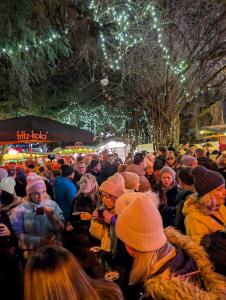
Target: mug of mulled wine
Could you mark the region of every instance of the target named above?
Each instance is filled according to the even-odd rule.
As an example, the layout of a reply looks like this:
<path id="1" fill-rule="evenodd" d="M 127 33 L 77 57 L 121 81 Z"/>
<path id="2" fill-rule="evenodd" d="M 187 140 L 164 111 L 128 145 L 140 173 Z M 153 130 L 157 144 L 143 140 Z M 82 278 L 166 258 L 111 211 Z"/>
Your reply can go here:
<path id="1" fill-rule="evenodd" d="M 82 212 L 74 211 L 72 214 L 74 222 L 75 221 L 79 221 L 80 219 L 80 213 Z"/>
<path id="2" fill-rule="evenodd" d="M 105 209 L 103 208 L 99 208 L 98 211 L 98 221 L 99 223 L 103 223 L 104 221 L 104 217 L 103 213 Z"/>
<path id="3" fill-rule="evenodd" d="M 44 207 L 37 207 L 35 208 L 36 214 L 37 215 L 44 215 L 45 211 L 44 212 Z"/>

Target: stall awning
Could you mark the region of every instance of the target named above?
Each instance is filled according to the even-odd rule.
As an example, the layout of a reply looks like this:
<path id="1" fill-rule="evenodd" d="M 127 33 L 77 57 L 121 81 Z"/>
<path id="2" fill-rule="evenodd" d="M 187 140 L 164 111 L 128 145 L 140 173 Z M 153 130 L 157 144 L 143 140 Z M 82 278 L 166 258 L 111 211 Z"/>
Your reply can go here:
<path id="1" fill-rule="evenodd" d="M 86 143 L 92 143 L 94 138 L 93 134 L 86 130 L 80 129 L 76 127 L 59 122 L 51 119 L 34 116 L 24 116 L 3 120 L 0 121 L 0 145 L 9 144 L 31 143 L 40 142 L 63 142 L 67 143 L 79 141 Z"/>

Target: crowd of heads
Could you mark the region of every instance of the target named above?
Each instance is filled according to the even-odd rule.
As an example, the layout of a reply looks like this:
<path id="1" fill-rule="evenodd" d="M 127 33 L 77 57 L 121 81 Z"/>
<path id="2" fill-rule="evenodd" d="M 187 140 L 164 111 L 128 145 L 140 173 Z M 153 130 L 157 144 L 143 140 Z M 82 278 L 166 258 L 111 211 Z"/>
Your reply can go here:
<path id="1" fill-rule="evenodd" d="M 222 265 L 226 262 L 221 258 L 220 241 L 210 244 L 218 231 L 224 232 L 226 221 L 225 193 L 226 155 L 219 152 L 210 158 L 206 149 L 186 144 L 182 152 L 177 151 L 172 147 L 159 146 L 155 153 L 141 152 L 128 155 L 124 162 L 115 154 L 95 155 L 89 158 L 80 156 L 75 160 L 69 158 L 50 161 L 43 165 L 33 162 L 22 165 L 12 164 L 0 169 L 0 212 L 8 217 L 8 232 L 1 230 L 17 240 L 17 248 L 22 252 L 25 281 L 24 290 L 25 300 L 34 299 L 66 299 L 132 299 L 127 287 L 141 284 L 153 299 L 164 299 L 162 281 L 168 269 L 168 275 L 172 280 L 168 290 L 173 294 L 167 299 L 175 299 L 178 292 L 181 297 L 185 291 L 194 297 L 195 293 L 206 296 L 215 288 L 211 281 L 221 283 L 224 288 L 218 290 L 220 297 L 225 294 L 226 282 L 211 269 L 226 275 Z M 201 287 L 194 283 L 195 290 L 194 295 L 187 285 L 187 279 L 198 273 L 205 284 Z M 95 263 L 105 270 L 101 275 L 95 276 L 96 266 L 89 265 L 90 254 L 95 253 Z M 178 275 L 181 280 L 177 292 L 174 289 Z M 108 278 L 115 278 L 118 285 L 108 282 Z M 208 260 L 206 251 L 199 245 L 203 245 L 210 256 L 212 263 Z M 127 259 L 132 262 L 129 267 L 124 263 Z M 206 272 L 210 272 L 210 280 L 206 278 Z M 155 282 L 155 278 L 160 278 L 160 282 Z"/>

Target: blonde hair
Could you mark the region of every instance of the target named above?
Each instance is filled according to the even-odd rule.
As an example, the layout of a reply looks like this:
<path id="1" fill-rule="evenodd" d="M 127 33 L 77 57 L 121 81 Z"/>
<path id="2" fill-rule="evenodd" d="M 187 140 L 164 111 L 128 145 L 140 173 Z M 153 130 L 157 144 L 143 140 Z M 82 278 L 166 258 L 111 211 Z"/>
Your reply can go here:
<path id="1" fill-rule="evenodd" d="M 101 197 L 100 198 L 99 186 L 97 182 L 96 177 L 89 173 L 85 173 L 87 174 L 82 175 L 79 182 L 80 182 L 84 179 L 86 179 L 92 183 L 93 188 L 89 195 L 93 202 L 100 201 Z M 80 188 L 77 195 L 78 197 L 81 193 Z"/>
<path id="2" fill-rule="evenodd" d="M 212 213 L 216 208 L 217 207 L 217 203 L 214 190 L 213 190 L 208 193 L 200 197 L 197 193 L 192 194 L 190 197 L 190 198 L 192 202 L 203 214 L 208 215 Z"/>
<path id="3" fill-rule="evenodd" d="M 119 299 L 123 299 L 120 289 L 116 285 L 100 281 L 94 280 L 88 277 L 79 264 L 74 256 L 67 250 L 61 247 L 55 246 L 47 246 L 41 248 L 29 257 L 25 270 L 24 291 L 24 299 L 28 300 L 84 300 Z"/>
<path id="4" fill-rule="evenodd" d="M 131 253 L 134 258 L 133 265 L 130 273 L 129 280 L 129 285 L 133 285 L 139 282 L 143 282 L 148 279 L 151 274 L 153 273 L 155 265 L 164 257 L 175 247 L 168 242 L 162 247 L 154 251 L 148 252 L 141 252 L 130 248 Z"/>
<path id="5" fill-rule="evenodd" d="M 219 157 L 216 162 L 217 162 L 217 164 L 219 168 L 223 168 L 226 167 L 226 158 L 225 153 L 224 155 Z"/>

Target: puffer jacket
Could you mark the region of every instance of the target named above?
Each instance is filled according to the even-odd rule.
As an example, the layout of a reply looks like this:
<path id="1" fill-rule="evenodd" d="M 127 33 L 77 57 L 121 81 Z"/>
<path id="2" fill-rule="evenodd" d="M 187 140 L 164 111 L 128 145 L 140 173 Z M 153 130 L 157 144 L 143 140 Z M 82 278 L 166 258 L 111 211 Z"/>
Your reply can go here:
<path id="1" fill-rule="evenodd" d="M 224 277 L 218 274 L 213 271 L 213 266 L 209 260 L 208 256 L 202 247 L 196 244 L 187 236 L 183 235 L 173 228 L 169 227 L 164 230 L 167 238 L 170 243 L 186 252 L 188 256 L 192 257 L 196 264 L 199 274 L 193 274 L 191 273 L 186 276 L 177 276 L 171 272 L 169 268 L 166 268 L 163 272 L 156 276 L 154 275 L 145 281 L 145 286 L 149 299 L 175 300 L 175 299 L 192 300 L 221 300 L 226 299 L 226 281 Z M 201 288 L 200 278 L 203 286 Z"/>
<path id="2" fill-rule="evenodd" d="M 186 233 L 187 235 L 191 236 L 192 240 L 198 244 L 200 244 L 202 238 L 206 235 L 215 232 L 219 230 L 223 230 L 224 226 L 220 225 L 219 223 L 209 216 L 201 212 L 199 208 L 197 208 L 196 204 L 196 200 L 194 197 L 190 197 L 185 201 L 184 206 L 182 212 L 184 214 L 185 218 L 184 225 L 185 223 Z M 221 205 L 218 212 L 214 212 L 213 214 L 219 219 L 226 224 L 226 207 L 223 205 Z"/>
<path id="3" fill-rule="evenodd" d="M 14 209 L 10 217 L 11 224 L 19 241 L 19 248 L 26 250 L 32 250 L 36 249 L 42 245 L 42 238 L 47 236 L 51 234 L 55 235 L 57 239 L 60 239 L 60 235 L 63 229 L 64 219 L 63 214 L 61 210 L 55 201 L 48 199 L 42 201 L 38 206 L 36 204 L 27 200 L 25 201 Z M 35 207 L 43 207 L 47 206 L 53 209 L 54 213 L 54 216 L 40 215 L 36 215 Z"/>

